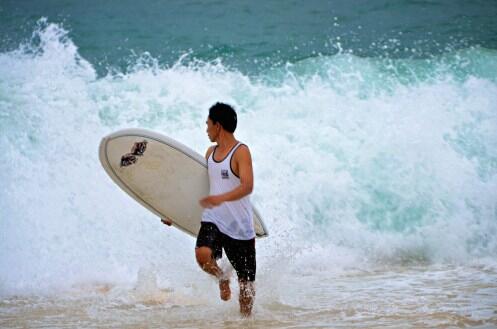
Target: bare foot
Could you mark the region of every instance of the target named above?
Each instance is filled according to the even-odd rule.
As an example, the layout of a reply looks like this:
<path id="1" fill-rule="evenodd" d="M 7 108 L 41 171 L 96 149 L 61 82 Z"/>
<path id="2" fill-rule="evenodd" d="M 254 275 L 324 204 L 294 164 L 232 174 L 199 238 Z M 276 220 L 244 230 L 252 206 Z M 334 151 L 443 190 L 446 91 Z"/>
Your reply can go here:
<path id="1" fill-rule="evenodd" d="M 227 280 L 222 279 L 224 280 L 219 280 L 220 296 L 223 301 L 228 301 L 231 297 L 230 282 L 231 281 Z"/>

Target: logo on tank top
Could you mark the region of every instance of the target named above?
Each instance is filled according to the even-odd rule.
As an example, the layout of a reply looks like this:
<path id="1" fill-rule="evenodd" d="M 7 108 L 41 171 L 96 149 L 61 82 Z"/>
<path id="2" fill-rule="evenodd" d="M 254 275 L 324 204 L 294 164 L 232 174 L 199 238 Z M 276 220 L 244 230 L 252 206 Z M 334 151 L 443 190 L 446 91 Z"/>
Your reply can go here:
<path id="1" fill-rule="evenodd" d="M 229 175 L 228 170 L 221 169 L 223 170 L 221 170 L 221 175 L 222 179 L 229 179 Z"/>

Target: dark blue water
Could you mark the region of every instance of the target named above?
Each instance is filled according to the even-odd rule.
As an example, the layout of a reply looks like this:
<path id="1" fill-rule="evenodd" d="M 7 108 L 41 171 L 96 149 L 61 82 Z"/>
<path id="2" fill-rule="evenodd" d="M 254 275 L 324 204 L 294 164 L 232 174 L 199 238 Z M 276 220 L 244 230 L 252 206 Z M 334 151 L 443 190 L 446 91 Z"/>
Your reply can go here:
<path id="1" fill-rule="evenodd" d="M 132 1 L 24 1 L 2 0 L 0 4 L 0 51 L 16 49 L 20 42 L 29 38 L 40 17 L 45 17 L 51 22 L 60 24 L 70 32 L 69 36 L 78 47 L 81 54 L 103 73 L 111 67 L 126 70 L 141 55 L 146 52 L 162 64 L 170 65 L 186 52 L 190 52 L 192 58 L 208 61 L 221 58 L 225 64 L 247 72 L 253 72 L 310 57 L 335 54 L 342 49 L 361 57 L 424 58 L 445 52 L 477 45 L 486 48 L 497 49 L 497 1 L 440 0 L 436 1 L 387 0 L 365 1 L 252 1 L 248 2 L 226 1 L 156 1 L 152 0 Z"/>

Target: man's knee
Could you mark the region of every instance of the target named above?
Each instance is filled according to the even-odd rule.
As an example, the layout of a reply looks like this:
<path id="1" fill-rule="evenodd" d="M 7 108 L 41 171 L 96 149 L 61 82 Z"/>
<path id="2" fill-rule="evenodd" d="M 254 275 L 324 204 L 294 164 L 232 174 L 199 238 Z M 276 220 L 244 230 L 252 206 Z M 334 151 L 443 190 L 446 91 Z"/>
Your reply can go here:
<path id="1" fill-rule="evenodd" d="M 197 247 L 195 250 L 195 254 L 197 262 L 202 268 L 207 264 L 211 262 L 212 260 L 212 251 L 210 248 L 206 247 Z"/>

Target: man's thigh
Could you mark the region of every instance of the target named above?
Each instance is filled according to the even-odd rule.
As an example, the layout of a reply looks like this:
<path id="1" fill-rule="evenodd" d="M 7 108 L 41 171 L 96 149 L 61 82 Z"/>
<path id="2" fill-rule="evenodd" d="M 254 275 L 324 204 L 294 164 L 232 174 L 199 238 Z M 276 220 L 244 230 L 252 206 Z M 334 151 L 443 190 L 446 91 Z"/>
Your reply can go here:
<path id="1" fill-rule="evenodd" d="M 196 248 L 207 247 L 212 250 L 212 257 L 215 259 L 220 259 L 222 256 L 222 234 L 214 223 L 202 222 L 201 227 L 198 234 L 196 244 Z"/>

